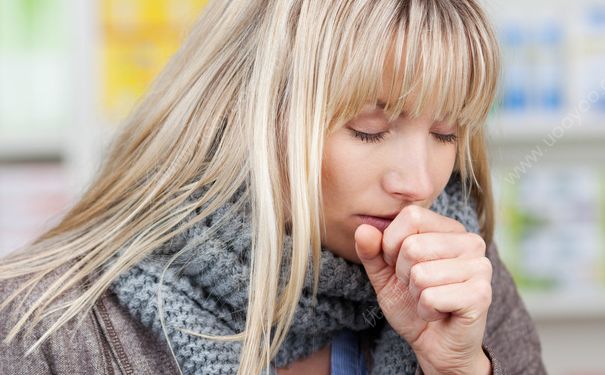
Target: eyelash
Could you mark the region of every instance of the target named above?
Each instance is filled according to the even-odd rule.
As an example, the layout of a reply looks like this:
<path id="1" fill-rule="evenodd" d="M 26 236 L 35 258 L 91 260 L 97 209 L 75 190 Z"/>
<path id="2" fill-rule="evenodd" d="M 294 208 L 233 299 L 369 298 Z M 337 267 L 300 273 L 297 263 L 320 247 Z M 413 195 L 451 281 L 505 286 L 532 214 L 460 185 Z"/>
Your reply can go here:
<path id="1" fill-rule="evenodd" d="M 375 143 L 381 141 L 384 137 L 384 132 L 373 134 L 366 133 L 357 131 L 353 129 L 351 129 L 355 137 L 356 137 L 367 143 Z"/>
<path id="2" fill-rule="evenodd" d="M 355 137 L 356 137 L 367 143 L 376 143 L 381 141 L 384 137 L 385 132 L 380 133 L 372 134 L 361 132 L 351 129 Z M 457 136 L 454 134 L 445 134 L 431 133 L 436 139 L 438 141 L 445 144 L 455 143 L 457 140 Z"/>

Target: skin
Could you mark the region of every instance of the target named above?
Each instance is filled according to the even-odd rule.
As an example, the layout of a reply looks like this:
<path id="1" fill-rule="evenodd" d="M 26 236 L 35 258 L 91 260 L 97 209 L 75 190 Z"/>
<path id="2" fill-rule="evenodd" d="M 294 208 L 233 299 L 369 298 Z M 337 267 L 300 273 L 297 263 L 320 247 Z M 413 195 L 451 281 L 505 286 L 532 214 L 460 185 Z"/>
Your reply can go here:
<path id="1" fill-rule="evenodd" d="M 339 256 L 363 265 L 376 292 L 382 312 L 392 328 L 411 345 L 425 374 L 491 374 L 491 364 L 481 347 L 491 298 L 491 264 L 485 256 L 486 244 L 480 236 L 467 232 L 461 223 L 433 212 L 428 209 L 447 183 L 454 167 L 456 156 L 456 143 L 442 138 L 456 133 L 456 125 L 431 121 L 430 108 L 417 119 L 404 115 L 389 123 L 380 105 L 367 104 L 359 115 L 327 138 L 322 168 L 324 205 L 323 212 L 326 231 L 322 233 L 322 245 Z M 294 363 L 287 369 L 279 369 L 278 374 L 329 373 L 329 346 L 309 357 Z M 360 223 L 355 215 L 384 216 L 398 211 L 397 216 L 383 232 L 370 225 Z M 354 131 L 372 134 L 383 133 L 381 140 L 367 142 L 355 135 Z M 391 71 L 387 66 L 381 87 L 386 88 Z M 385 90 L 381 90 L 380 101 L 386 102 Z"/>
<path id="2" fill-rule="evenodd" d="M 324 203 L 323 212 L 327 231 L 323 233 L 322 244 L 337 255 L 356 263 L 361 263 L 355 249 L 354 232 L 361 223 L 355 215 L 385 216 L 412 204 L 428 208 L 445 186 L 452 172 L 456 155 L 456 147 L 454 143 L 445 143 L 436 136 L 455 133 L 455 127 L 444 123 L 433 123 L 426 114 L 416 119 L 401 117 L 389 124 L 383 109 L 368 104 L 359 116 L 346 124 L 328 137 L 324 156 L 323 173 L 323 190 Z M 353 131 L 374 134 L 384 133 L 383 140 L 368 143 L 355 136 Z"/>

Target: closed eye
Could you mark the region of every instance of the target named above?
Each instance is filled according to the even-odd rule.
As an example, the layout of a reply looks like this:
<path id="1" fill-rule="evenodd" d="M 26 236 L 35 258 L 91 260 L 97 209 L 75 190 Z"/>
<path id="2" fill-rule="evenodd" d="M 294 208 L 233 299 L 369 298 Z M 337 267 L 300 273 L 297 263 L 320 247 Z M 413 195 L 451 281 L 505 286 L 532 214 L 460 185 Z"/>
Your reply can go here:
<path id="1" fill-rule="evenodd" d="M 360 139 L 364 142 L 369 143 L 376 143 L 381 141 L 384 137 L 386 132 L 374 133 L 366 133 L 358 131 L 354 129 L 350 129 L 355 137 Z M 456 143 L 457 139 L 457 134 L 442 134 L 432 132 L 432 136 L 438 141 L 445 144 L 451 144 Z"/>
<path id="2" fill-rule="evenodd" d="M 355 137 L 360 139 L 364 142 L 369 143 L 375 143 L 379 142 L 383 139 L 386 132 L 376 133 L 375 134 L 360 132 L 356 130 L 352 129 L 350 129 Z"/>
<path id="3" fill-rule="evenodd" d="M 456 143 L 457 139 L 457 135 L 455 134 L 447 134 L 431 133 L 435 138 L 437 140 L 440 142 L 448 144 L 455 143 Z"/>

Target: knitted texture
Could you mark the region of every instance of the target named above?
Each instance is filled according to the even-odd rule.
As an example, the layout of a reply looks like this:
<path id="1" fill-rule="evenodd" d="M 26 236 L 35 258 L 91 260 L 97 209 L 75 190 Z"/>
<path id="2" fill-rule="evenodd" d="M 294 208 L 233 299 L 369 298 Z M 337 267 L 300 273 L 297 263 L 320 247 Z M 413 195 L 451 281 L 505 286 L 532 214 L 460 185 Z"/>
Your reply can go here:
<path id="1" fill-rule="evenodd" d="M 244 189 L 240 188 L 231 201 L 203 220 L 164 244 L 142 261 L 118 277 L 111 286 L 121 303 L 135 318 L 164 338 L 158 306 L 158 295 L 160 276 L 170 257 L 180 250 L 184 251 L 165 273 L 160 294 L 162 313 L 168 338 L 184 374 L 237 374 L 241 344 L 237 341 L 224 342 L 202 338 L 183 332 L 179 328 L 206 334 L 218 335 L 237 334 L 245 329 L 251 241 L 251 229 L 249 205 L 234 211 L 230 211 Z M 374 346 L 372 374 L 414 374 L 417 367 L 416 357 L 410 346 L 386 322 L 377 303 L 376 295 L 362 265 L 350 262 L 322 247 L 320 261 L 320 277 L 316 304 L 311 303 L 312 275 L 310 265 L 292 326 L 272 363 L 273 367 L 283 367 L 322 348 L 343 328 L 360 331 L 382 324 Z M 458 175 L 454 174 L 443 191 L 436 199 L 431 207 L 433 211 L 460 221 L 468 231 L 478 233 L 479 229 L 475 208 L 471 201 L 467 203 L 464 199 Z M 292 247 L 292 237 L 286 235 L 283 254 L 289 254 Z M 226 220 L 215 232 L 210 234 L 209 228 L 220 219 Z M 197 191 L 188 199 L 197 199 L 202 192 Z"/>

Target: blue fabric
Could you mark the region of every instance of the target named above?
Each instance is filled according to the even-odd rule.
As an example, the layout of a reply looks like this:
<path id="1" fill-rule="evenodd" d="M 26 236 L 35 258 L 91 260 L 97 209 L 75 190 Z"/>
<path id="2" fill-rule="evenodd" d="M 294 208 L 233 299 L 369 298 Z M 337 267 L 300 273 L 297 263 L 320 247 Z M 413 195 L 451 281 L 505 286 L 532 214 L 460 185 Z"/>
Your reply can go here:
<path id="1" fill-rule="evenodd" d="M 335 336 L 331 344 L 331 375 L 367 375 L 366 365 L 364 356 L 359 344 L 359 338 L 356 332 L 347 329 L 343 329 Z"/>

